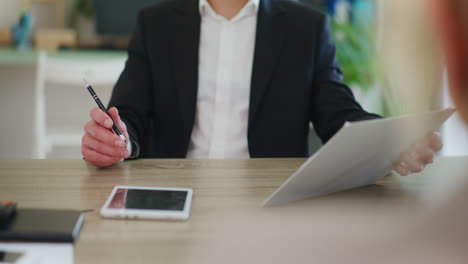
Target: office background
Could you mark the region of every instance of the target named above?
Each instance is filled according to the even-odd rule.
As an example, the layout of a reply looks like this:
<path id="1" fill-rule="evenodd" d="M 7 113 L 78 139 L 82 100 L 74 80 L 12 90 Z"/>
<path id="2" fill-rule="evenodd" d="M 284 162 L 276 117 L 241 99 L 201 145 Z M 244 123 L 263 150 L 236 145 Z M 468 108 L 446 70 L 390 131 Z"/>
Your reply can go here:
<path id="1" fill-rule="evenodd" d="M 92 1 L 82 0 L 50 0 L 51 4 L 38 3 L 34 1 L 0 0 L 0 30 L 8 29 L 18 21 L 19 16 L 25 5 L 29 5 L 34 18 L 34 26 L 36 34 L 40 29 L 50 28 L 54 30 L 42 32 L 47 39 L 72 37 L 75 41 L 72 50 L 63 51 L 46 53 L 41 57 L 37 50 L 18 51 L 14 48 L 3 45 L 0 49 L 0 117 L 2 122 L 0 144 L 0 158 L 28 158 L 35 157 L 58 158 L 80 158 L 79 140 L 83 124 L 88 121 L 88 112 L 94 105 L 78 79 L 66 78 L 66 74 L 54 73 L 64 76 L 61 82 L 48 81 L 46 72 L 39 67 L 55 63 L 58 66 L 68 60 L 64 65 L 73 64 L 92 79 L 96 74 L 105 75 L 107 79 L 101 80 L 96 88 L 103 101 L 108 101 L 112 87 L 125 60 L 125 52 L 121 50 L 108 51 L 104 49 L 122 48 L 126 43 L 125 32 L 129 30 L 123 25 L 112 27 L 110 11 L 102 12 L 108 0 L 98 0 L 98 6 L 88 5 Z M 450 106 L 446 80 L 443 74 L 433 74 L 434 68 L 421 69 L 422 73 L 428 76 L 425 80 L 434 87 L 426 98 L 417 98 L 421 104 L 415 104 L 411 93 L 403 93 L 394 86 L 422 86 L 407 80 L 396 82 L 385 78 L 385 72 L 398 71 L 399 65 L 386 65 L 377 68 L 380 59 L 385 56 L 399 57 L 393 53 L 388 40 L 394 38 L 403 40 L 393 45 L 405 45 L 403 32 L 391 19 L 391 4 L 381 0 L 302 0 L 308 4 L 313 5 L 330 14 L 340 62 L 345 74 L 345 79 L 366 109 L 388 116 L 392 116 Z M 442 130 L 445 143 L 444 155 L 468 155 L 468 129 L 455 117 L 446 124 Z M 410 44 L 416 49 L 424 42 L 424 38 L 420 38 Z M 53 2 L 61 2 L 62 15 L 58 15 Z M 131 1 L 136 5 L 146 5 L 150 0 Z M 100 20 L 99 34 L 95 32 L 95 19 Z M 44 49 L 53 49 L 54 43 L 44 43 Z M 38 114 L 38 105 L 43 104 L 44 114 Z M 129 1 L 113 1 L 113 7 Z M 45 138 L 45 134 L 53 134 L 50 140 L 39 140 Z M 407 8 L 417 8 L 417 0 Z M 100 71 L 104 68 L 111 69 L 104 73 Z M 63 15 L 62 23 L 56 18 Z M 429 55 L 419 54 L 432 60 Z M 94 17 L 94 10 L 99 13 Z M 78 47 L 81 51 L 74 51 Z M 136 9 L 129 12 L 135 13 Z"/>

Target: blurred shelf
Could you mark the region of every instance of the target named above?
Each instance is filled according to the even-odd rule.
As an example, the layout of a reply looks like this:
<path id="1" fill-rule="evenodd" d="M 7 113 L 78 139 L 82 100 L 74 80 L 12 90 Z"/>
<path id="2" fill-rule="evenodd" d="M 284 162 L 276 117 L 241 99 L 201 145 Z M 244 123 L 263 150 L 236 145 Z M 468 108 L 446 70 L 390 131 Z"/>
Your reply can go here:
<path id="1" fill-rule="evenodd" d="M 77 50 L 61 50 L 53 52 L 48 52 L 49 56 L 53 58 L 65 59 L 70 60 L 87 60 L 91 59 L 102 60 L 110 59 L 127 58 L 127 52 L 120 50 L 93 50 L 91 49 L 81 50 Z M 39 51 L 35 50 L 24 50 L 20 51 L 12 47 L 0 47 L 0 65 L 35 65 L 37 62 Z"/>

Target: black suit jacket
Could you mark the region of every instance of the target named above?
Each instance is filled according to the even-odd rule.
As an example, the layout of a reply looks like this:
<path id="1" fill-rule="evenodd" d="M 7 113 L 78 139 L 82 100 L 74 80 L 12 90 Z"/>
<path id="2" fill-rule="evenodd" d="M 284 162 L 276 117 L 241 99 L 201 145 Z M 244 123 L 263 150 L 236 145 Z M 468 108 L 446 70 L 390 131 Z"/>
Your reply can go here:
<path id="1" fill-rule="evenodd" d="M 310 121 L 323 141 L 328 141 L 345 122 L 379 117 L 365 112 L 355 100 L 349 88 L 342 83 L 342 74 L 335 56 L 335 46 L 331 38 L 330 27 L 326 15 L 294 2 L 277 0 L 261 0 L 259 7 L 252 77 L 248 126 L 248 144 L 251 157 L 304 157 L 308 155 L 307 139 Z M 182 158 L 186 157 L 193 127 L 197 100 L 198 72 L 198 59 L 201 21 L 197 0 L 169 0 L 140 11 L 136 28 L 129 45 L 126 67 L 113 91 L 109 107 L 114 106 L 119 109 L 122 119 L 126 122 L 131 139 L 140 149 L 140 157 L 153 158 Z"/>

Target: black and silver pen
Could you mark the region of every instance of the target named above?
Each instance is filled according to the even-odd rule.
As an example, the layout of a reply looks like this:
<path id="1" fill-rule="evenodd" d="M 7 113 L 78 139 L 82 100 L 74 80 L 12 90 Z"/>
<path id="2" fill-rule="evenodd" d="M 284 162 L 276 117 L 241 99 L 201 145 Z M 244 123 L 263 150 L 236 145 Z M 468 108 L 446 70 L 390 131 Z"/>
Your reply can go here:
<path id="1" fill-rule="evenodd" d="M 126 143 L 127 143 L 127 141 L 125 137 L 115 123 L 111 116 L 108 112 L 104 105 L 103 105 L 101 101 L 90 84 L 84 79 L 83 80 L 85 86 L 97 104 L 100 109 L 110 117 L 113 122 L 112 131 L 113 133 L 117 135 Z"/>

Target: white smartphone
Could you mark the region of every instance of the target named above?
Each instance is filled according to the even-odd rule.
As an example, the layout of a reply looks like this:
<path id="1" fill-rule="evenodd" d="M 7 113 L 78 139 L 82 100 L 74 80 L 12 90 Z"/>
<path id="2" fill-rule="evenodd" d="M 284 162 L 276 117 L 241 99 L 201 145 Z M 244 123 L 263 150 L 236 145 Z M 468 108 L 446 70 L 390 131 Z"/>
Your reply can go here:
<path id="1" fill-rule="evenodd" d="M 145 219 L 180 220 L 186 220 L 189 218 L 192 198 L 192 189 L 184 188 L 143 187 L 137 186 L 115 186 L 105 203 L 100 212 L 103 217 L 110 218 Z"/>

